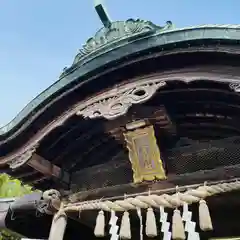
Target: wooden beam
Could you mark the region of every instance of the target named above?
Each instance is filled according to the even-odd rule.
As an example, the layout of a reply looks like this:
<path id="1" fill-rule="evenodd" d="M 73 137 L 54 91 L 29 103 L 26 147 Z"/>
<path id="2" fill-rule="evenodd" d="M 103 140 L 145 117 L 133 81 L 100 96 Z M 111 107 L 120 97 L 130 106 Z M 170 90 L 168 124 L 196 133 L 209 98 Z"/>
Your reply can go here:
<path id="1" fill-rule="evenodd" d="M 57 179 L 60 179 L 65 183 L 69 184 L 70 178 L 68 173 L 61 170 L 61 168 L 53 164 L 49 161 L 37 154 L 33 154 L 32 158 L 27 162 L 28 165 L 37 171 L 48 177 L 53 177 Z"/>
<path id="2" fill-rule="evenodd" d="M 211 181 L 213 182 L 218 181 L 227 180 L 240 177 L 240 164 L 236 165 L 221 167 L 210 170 L 203 170 L 195 172 L 178 175 L 174 175 L 168 176 L 166 180 L 155 182 L 147 182 L 139 184 L 135 184 L 131 183 L 108 187 L 79 192 L 71 195 L 69 199 L 73 202 L 80 201 L 93 200 L 103 198 L 110 198 L 119 196 L 123 196 L 125 194 L 132 194 L 149 191 L 149 189 L 153 191 L 162 189 L 173 188 L 178 185 L 179 186 L 183 186 L 187 185 L 204 183 L 205 181 L 209 182 Z"/>
<path id="3" fill-rule="evenodd" d="M 136 105 L 129 109 L 129 110 L 127 115 L 121 116 L 105 123 L 105 131 L 109 133 L 113 136 L 118 140 L 124 143 L 124 139 L 122 133 L 127 123 L 133 122 L 139 119 L 141 119 L 149 123 L 150 124 L 155 125 L 162 130 L 166 130 L 168 132 L 175 133 L 175 126 L 172 122 L 164 106 L 160 105 L 157 111 L 156 108 L 147 106 L 148 107 L 141 105 Z"/>

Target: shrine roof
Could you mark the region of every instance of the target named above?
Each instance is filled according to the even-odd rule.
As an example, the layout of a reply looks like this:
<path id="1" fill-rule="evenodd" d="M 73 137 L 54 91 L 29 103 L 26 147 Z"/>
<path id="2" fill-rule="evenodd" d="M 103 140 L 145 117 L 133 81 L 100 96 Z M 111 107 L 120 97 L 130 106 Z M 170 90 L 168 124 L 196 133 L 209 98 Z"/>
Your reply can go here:
<path id="1" fill-rule="evenodd" d="M 40 108 L 66 89 L 75 84 L 84 83 L 84 79 L 89 78 L 88 76 L 95 75 L 104 67 L 108 67 L 111 63 L 115 63 L 122 59 L 126 59 L 136 54 L 141 55 L 142 52 L 151 51 L 151 49 L 158 48 L 163 51 L 166 47 L 171 50 L 178 47 L 183 43 L 189 43 L 196 42 L 204 47 L 202 41 L 209 40 L 224 42 L 230 41 L 233 44 L 238 44 L 240 40 L 240 25 L 232 25 L 228 24 L 224 25 L 212 24 L 180 28 L 176 28 L 169 20 L 164 27 L 156 25 L 149 21 L 130 19 L 126 21 L 117 21 L 112 23 L 109 28 L 104 27 L 97 32 L 94 37 L 88 39 L 75 57 L 71 66 L 64 69 L 58 80 L 35 98 L 10 122 L 0 129 L 0 137 L 4 138 L 4 136 L 18 127 L 18 125 L 33 116 Z"/>

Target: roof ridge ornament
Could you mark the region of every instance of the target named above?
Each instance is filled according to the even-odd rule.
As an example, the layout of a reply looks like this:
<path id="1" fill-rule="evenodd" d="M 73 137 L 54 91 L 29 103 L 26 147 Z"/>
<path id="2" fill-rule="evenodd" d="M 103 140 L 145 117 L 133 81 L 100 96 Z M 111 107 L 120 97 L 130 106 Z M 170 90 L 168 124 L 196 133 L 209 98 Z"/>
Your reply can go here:
<path id="1" fill-rule="evenodd" d="M 128 43 L 133 42 L 138 38 L 143 38 L 149 35 L 153 35 L 157 32 L 162 32 L 176 28 L 171 21 L 167 21 L 164 26 L 160 26 L 155 24 L 148 20 L 136 19 L 131 18 L 124 21 L 111 21 L 103 0 L 94 0 L 94 7 L 103 25 L 101 29 L 97 31 L 93 37 L 89 38 L 83 46 L 78 51 L 71 66 L 64 68 L 59 78 L 63 77 L 76 66 L 80 62 L 84 63 L 88 62 L 92 60 L 98 56 L 125 44 L 130 44 Z"/>
<path id="2" fill-rule="evenodd" d="M 122 45 L 129 42 L 134 41 L 138 38 L 144 37 L 148 35 L 152 35 L 159 31 L 163 32 L 171 29 L 174 27 L 171 21 L 167 21 L 165 26 L 159 26 L 155 24 L 150 21 L 139 19 L 129 19 L 125 21 L 116 21 L 108 23 L 109 28 L 104 27 L 99 30 L 94 36 L 87 40 L 87 41 L 82 47 L 79 51 L 74 60 L 73 65 L 77 64 L 79 62 L 84 59 L 88 56 L 90 61 L 99 54 L 102 54 L 107 52 L 115 47 Z M 105 22 L 106 26 L 108 24 Z"/>
<path id="3" fill-rule="evenodd" d="M 97 13 L 99 17 L 105 28 L 109 28 L 111 25 L 111 21 L 105 6 L 104 7 L 103 0 L 94 0 L 94 6 Z"/>

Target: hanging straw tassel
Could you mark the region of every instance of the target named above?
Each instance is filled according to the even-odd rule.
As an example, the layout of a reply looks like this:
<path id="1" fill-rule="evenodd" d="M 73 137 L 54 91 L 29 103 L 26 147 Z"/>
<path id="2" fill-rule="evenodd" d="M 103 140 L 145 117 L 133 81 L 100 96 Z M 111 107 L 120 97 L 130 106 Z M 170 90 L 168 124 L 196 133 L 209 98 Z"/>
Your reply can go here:
<path id="1" fill-rule="evenodd" d="M 101 210 L 100 210 L 96 219 L 96 223 L 94 231 L 95 236 L 98 237 L 104 237 L 105 235 L 105 219 L 104 212 Z"/>
<path id="2" fill-rule="evenodd" d="M 212 222 L 210 214 L 209 209 L 205 200 L 200 200 L 199 205 L 199 225 L 201 230 L 204 231 L 209 231 L 213 230 Z"/>
<path id="3" fill-rule="evenodd" d="M 155 216 L 154 212 L 152 208 L 148 208 L 146 218 L 146 235 L 149 237 L 156 237 L 157 235 L 157 228 Z"/>
<path id="4" fill-rule="evenodd" d="M 177 208 L 176 210 L 175 208 L 172 220 L 172 239 L 175 240 L 184 240 L 186 239 L 185 230 L 184 232 L 184 227 L 180 212 Z"/>
<path id="5" fill-rule="evenodd" d="M 131 239 L 131 229 L 130 222 L 129 213 L 126 211 L 125 211 L 122 217 L 121 226 L 119 234 L 121 239 Z"/>

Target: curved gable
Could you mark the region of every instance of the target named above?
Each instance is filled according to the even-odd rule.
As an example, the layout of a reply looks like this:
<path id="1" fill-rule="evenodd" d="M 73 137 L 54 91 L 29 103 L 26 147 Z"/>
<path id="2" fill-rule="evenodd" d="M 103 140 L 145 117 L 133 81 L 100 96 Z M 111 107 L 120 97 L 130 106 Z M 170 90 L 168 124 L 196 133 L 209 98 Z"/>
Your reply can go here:
<path id="1" fill-rule="evenodd" d="M 125 58 L 135 53 L 140 53 L 149 49 L 158 47 L 163 51 L 166 45 L 172 49 L 177 48 L 177 44 L 185 42 L 196 42 L 208 40 L 231 41 L 231 44 L 237 44 L 240 40 L 240 25 L 203 25 L 194 27 L 180 28 L 175 28 L 169 23 L 164 27 L 160 27 L 153 24 L 148 21 L 136 20 L 131 19 L 125 22 L 117 22 L 113 23 L 114 31 L 120 29 L 117 36 L 112 33 L 108 35 L 108 31 L 104 33 L 104 29 L 102 29 L 96 34 L 94 38 L 90 38 L 76 57 L 72 66 L 66 69 L 61 75 L 58 81 L 57 81 L 34 99 L 10 122 L 0 129 L 0 137 L 3 136 L 14 129 L 25 119 L 33 115 L 33 113 L 45 103 L 49 101 L 52 96 L 60 91 L 62 91 L 70 84 L 80 81 L 82 77 L 102 67 L 120 59 Z M 132 26 L 131 33 L 127 32 L 125 28 L 127 25 Z M 102 40 L 106 38 L 106 33 L 110 40 Z"/>

